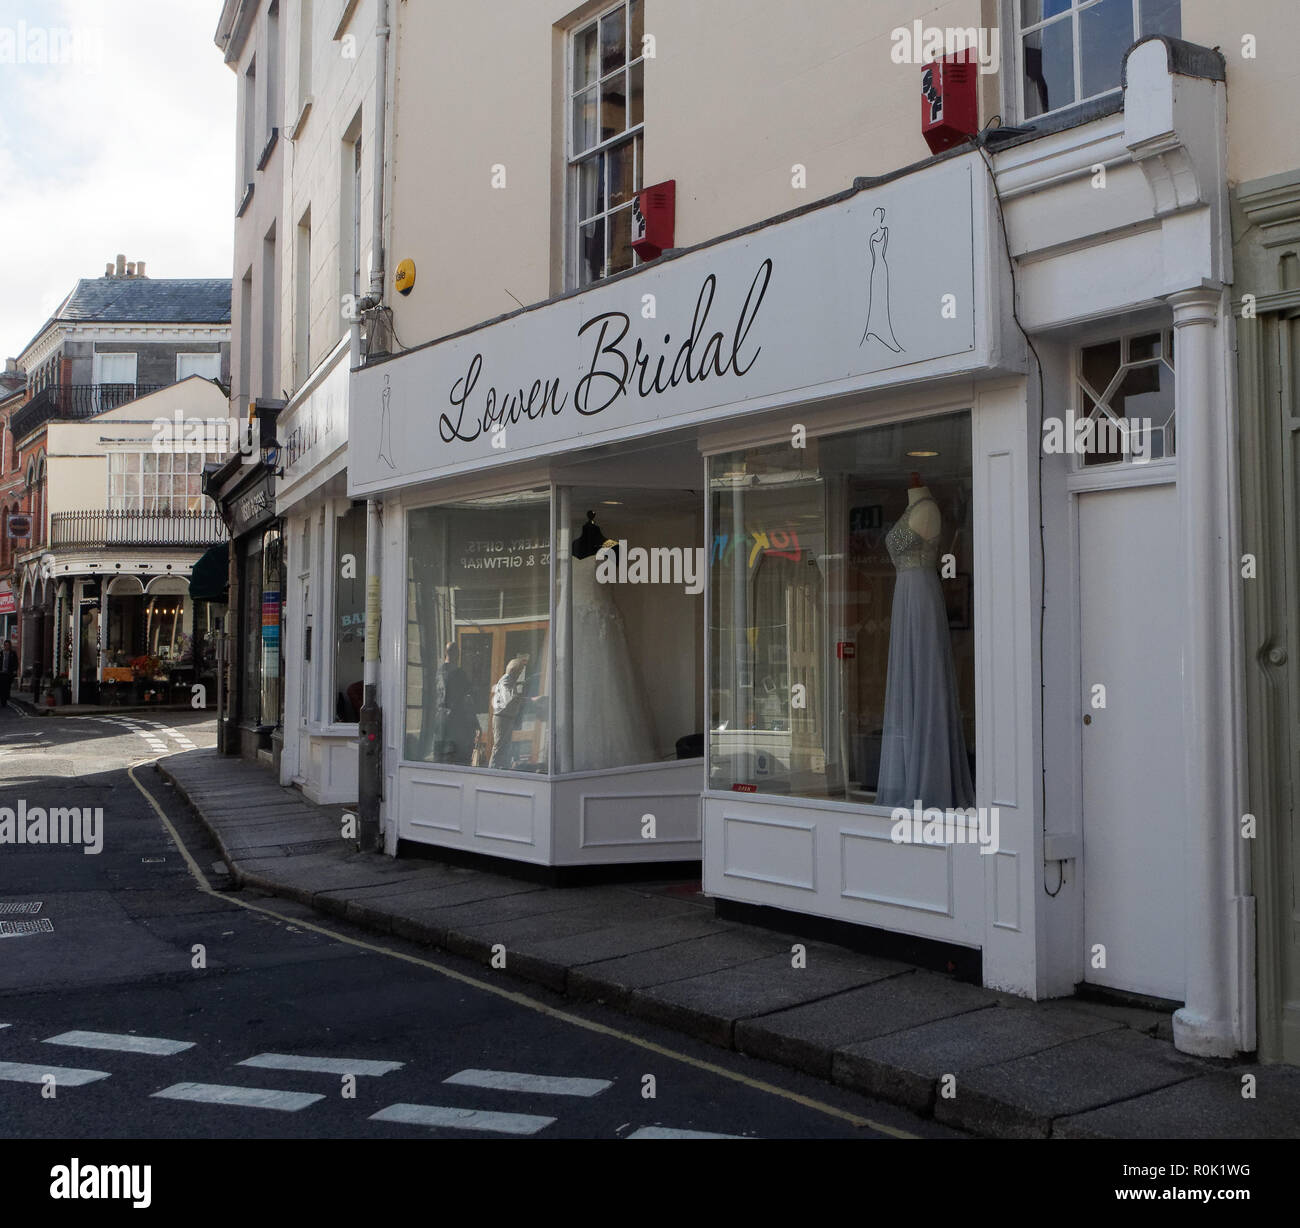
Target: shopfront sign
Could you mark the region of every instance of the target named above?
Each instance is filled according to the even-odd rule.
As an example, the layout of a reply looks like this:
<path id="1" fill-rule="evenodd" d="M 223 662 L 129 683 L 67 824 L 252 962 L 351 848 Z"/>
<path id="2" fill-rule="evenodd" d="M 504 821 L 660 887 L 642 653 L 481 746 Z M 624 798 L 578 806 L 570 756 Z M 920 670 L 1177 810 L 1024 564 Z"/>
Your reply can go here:
<path id="1" fill-rule="evenodd" d="M 514 460 L 533 458 L 785 403 L 991 367 L 999 330 L 985 309 L 992 252 L 987 178 L 976 153 L 942 162 L 834 203 L 653 266 L 645 271 L 353 372 L 349 412 L 349 494 L 361 495 Z"/>
<path id="2" fill-rule="evenodd" d="M 283 469 L 280 484 L 281 492 L 293 486 L 347 442 L 347 409 L 349 382 L 348 347 L 346 338 L 326 361 L 327 371 L 305 395 L 293 401 L 281 414 L 277 422 L 277 436 L 280 441 L 280 459 Z"/>

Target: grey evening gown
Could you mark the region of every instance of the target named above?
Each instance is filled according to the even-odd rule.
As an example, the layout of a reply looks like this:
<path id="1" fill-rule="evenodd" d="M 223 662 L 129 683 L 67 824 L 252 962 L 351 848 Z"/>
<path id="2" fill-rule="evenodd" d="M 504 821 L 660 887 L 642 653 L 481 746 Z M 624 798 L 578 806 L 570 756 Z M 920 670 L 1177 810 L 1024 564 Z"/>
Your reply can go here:
<path id="1" fill-rule="evenodd" d="M 893 599 L 879 779 L 876 800 L 879 805 L 911 808 L 918 799 L 922 807 L 965 808 L 974 805 L 974 794 L 961 720 L 947 614 L 937 569 L 939 542 L 928 542 L 912 529 L 905 514 L 886 534 L 886 545 L 897 574 Z"/>

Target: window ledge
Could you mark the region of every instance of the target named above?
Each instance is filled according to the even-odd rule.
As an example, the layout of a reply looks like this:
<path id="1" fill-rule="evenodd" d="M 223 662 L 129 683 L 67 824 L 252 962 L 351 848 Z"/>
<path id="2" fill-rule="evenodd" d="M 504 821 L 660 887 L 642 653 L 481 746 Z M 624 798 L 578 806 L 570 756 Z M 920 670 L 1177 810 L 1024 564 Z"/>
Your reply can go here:
<path id="1" fill-rule="evenodd" d="M 314 97 L 309 95 L 303 102 L 297 118 L 288 132 L 287 140 L 296 141 L 301 134 L 313 105 Z"/>
<path id="2" fill-rule="evenodd" d="M 279 127 L 272 127 L 266 142 L 260 154 L 255 168 L 260 171 L 265 167 L 278 140 L 279 132 Z"/>
<path id="3" fill-rule="evenodd" d="M 245 191 L 237 206 L 236 215 L 237 218 L 242 217 L 252 200 L 254 194 L 255 184 L 250 182 L 246 187 Z"/>

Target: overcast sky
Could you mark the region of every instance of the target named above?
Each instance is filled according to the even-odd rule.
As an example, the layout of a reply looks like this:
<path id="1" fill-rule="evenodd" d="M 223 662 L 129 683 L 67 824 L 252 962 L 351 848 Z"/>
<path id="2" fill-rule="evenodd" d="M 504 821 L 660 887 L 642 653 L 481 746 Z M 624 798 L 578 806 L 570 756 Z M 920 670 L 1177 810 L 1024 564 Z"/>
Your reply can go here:
<path id="1" fill-rule="evenodd" d="M 235 79 L 212 40 L 221 9 L 220 0 L 0 0 L 0 357 L 16 356 L 81 277 L 102 277 L 105 264 L 121 252 L 128 261 L 145 260 L 149 277 L 231 277 L 234 212 Z M 64 63 L 31 63 L 56 33 L 73 52 Z"/>

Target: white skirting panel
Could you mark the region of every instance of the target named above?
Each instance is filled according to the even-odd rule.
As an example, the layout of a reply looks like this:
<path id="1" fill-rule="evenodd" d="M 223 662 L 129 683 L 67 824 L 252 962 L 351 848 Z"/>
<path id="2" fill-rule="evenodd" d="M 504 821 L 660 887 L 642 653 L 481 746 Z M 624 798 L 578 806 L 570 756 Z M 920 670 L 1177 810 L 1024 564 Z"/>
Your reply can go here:
<path id="1" fill-rule="evenodd" d="M 704 768 L 700 759 L 611 770 L 552 779 L 524 774 L 403 763 L 398 769 L 396 810 L 399 838 L 537 864 L 554 865 L 613 864 L 697 860 L 702 856 L 700 800 Z"/>
<path id="2" fill-rule="evenodd" d="M 329 735 L 304 733 L 300 735 L 299 770 L 302 778 L 301 787 L 304 795 L 317 804 L 354 803 L 358 800 L 358 747 L 355 735 Z"/>
<path id="3" fill-rule="evenodd" d="M 850 807 L 817 807 L 736 794 L 711 794 L 704 797 L 705 863 L 704 890 L 718 898 L 768 906 L 972 946 L 980 945 L 984 928 L 984 857 L 975 845 L 901 845 L 891 842 L 891 819 Z"/>

